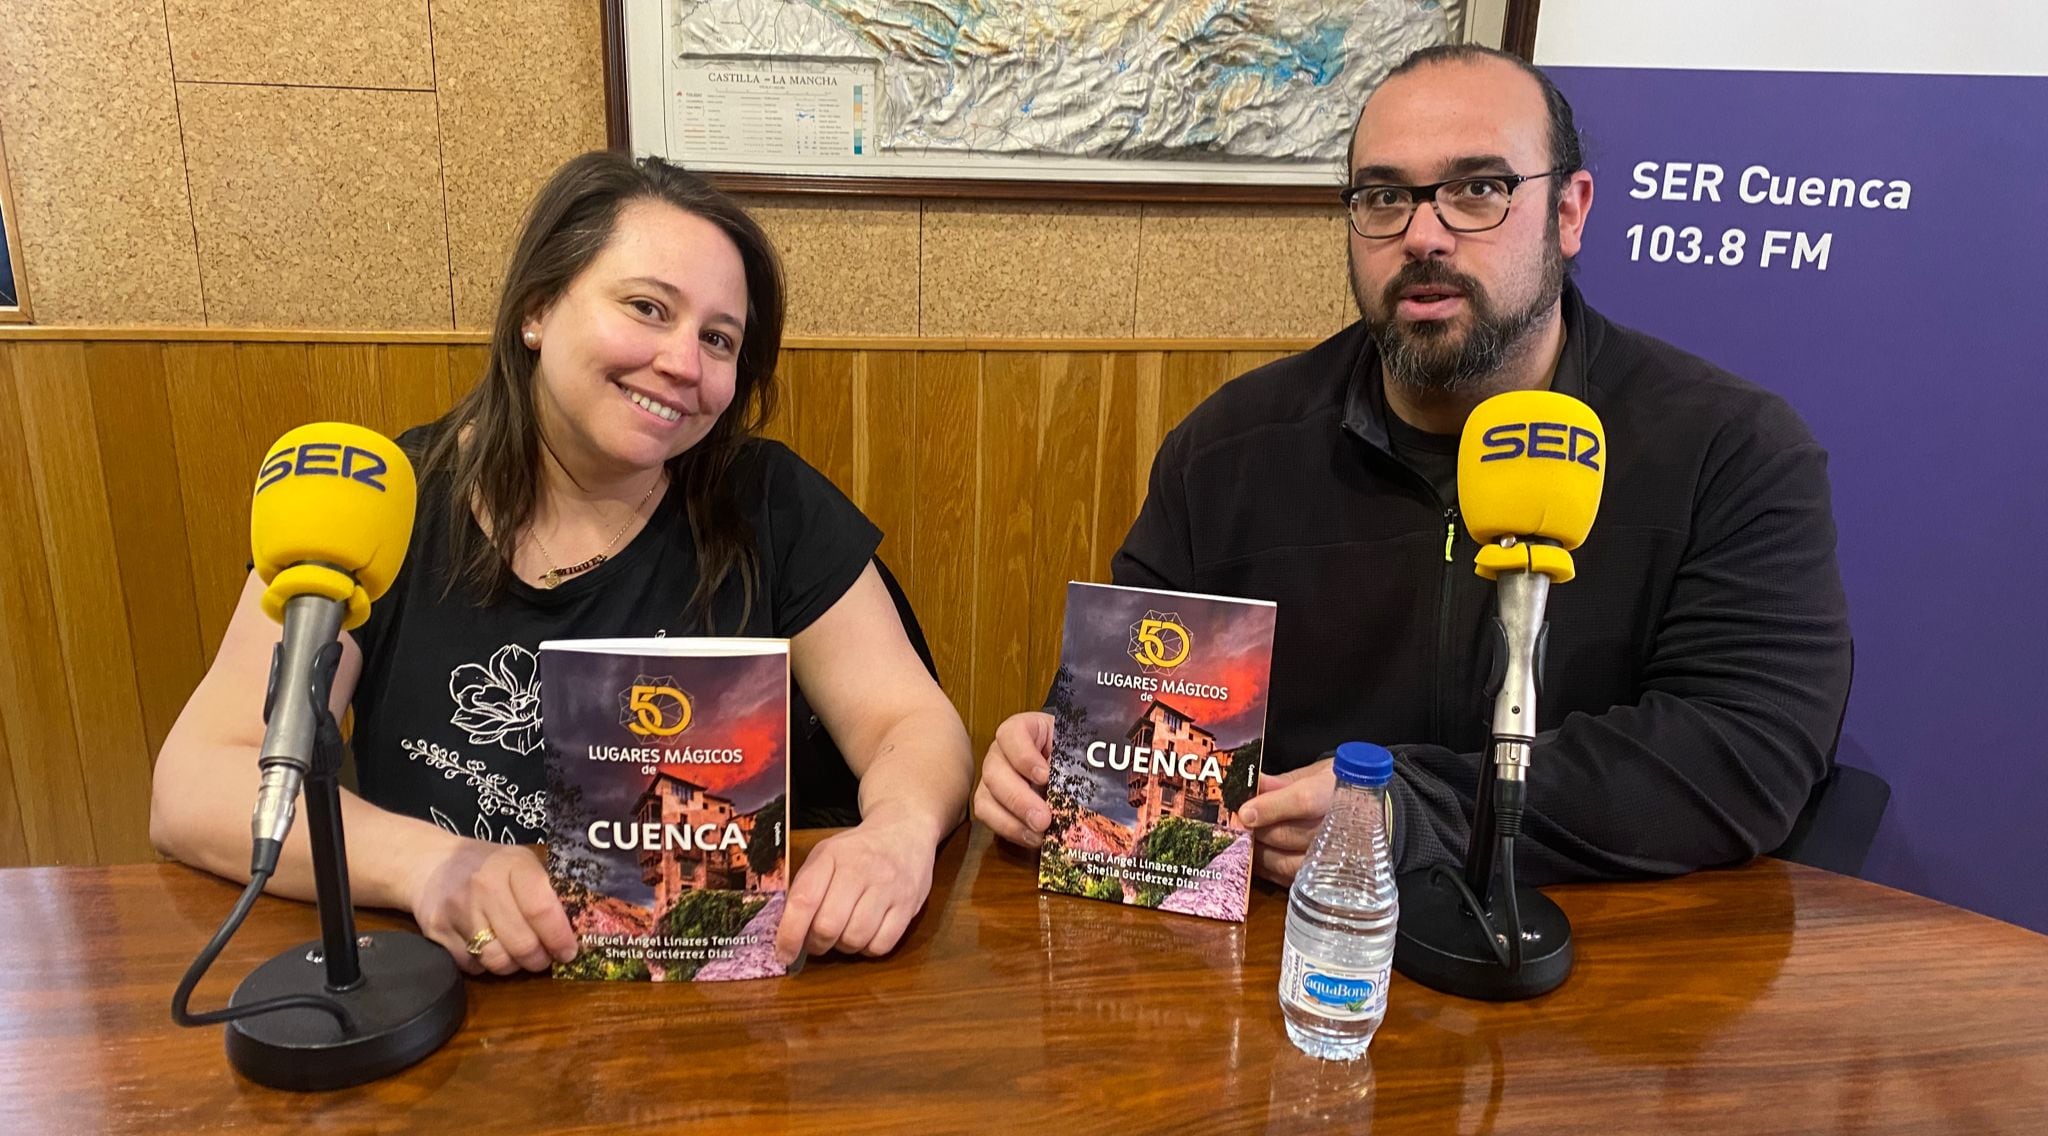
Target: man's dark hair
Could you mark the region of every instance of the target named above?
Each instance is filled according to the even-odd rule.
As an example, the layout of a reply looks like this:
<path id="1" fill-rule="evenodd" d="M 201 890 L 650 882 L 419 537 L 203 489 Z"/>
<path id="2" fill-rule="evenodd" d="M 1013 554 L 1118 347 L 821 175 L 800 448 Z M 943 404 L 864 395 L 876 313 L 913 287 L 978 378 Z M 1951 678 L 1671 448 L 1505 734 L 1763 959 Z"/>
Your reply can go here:
<path id="1" fill-rule="evenodd" d="M 1544 72 L 1517 55 L 1480 44 L 1458 43 L 1429 46 L 1413 52 L 1392 68 L 1382 82 L 1428 65 L 1498 59 L 1509 63 L 1531 77 L 1542 91 L 1549 120 L 1550 167 L 1567 175 L 1584 168 L 1583 144 L 1576 125 L 1572 107 L 1564 95 Z M 1567 176 L 1561 176 L 1550 183 L 1553 203 L 1558 199 Z"/>

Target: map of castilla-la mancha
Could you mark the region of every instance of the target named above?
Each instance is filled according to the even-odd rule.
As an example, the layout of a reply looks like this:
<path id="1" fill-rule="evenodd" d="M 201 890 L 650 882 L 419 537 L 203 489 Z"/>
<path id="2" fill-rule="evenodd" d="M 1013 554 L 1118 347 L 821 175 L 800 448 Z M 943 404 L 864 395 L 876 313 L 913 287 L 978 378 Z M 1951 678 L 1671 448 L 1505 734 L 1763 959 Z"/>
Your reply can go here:
<path id="1" fill-rule="evenodd" d="M 874 147 L 886 152 L 1330 163 L 1341 161 L 1353 117 L 1371 88 L 1408 52 L 1446 39 L 1446 14 L 1437 0 L 671 0 L 674 57 L 773 58 L 872 63 L 875 68 Z"/>

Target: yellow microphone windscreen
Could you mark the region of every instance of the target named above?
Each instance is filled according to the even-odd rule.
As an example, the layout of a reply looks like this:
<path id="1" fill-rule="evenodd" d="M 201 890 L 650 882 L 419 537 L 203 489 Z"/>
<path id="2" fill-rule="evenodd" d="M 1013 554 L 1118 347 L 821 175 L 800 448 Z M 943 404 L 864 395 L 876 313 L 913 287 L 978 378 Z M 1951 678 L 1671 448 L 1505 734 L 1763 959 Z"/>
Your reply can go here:
<path id="1" fill-rule="evenodd" d="M 1580 400 L 1553 391 L 1515 391 L 1493 396 L 1476 407 L 1466 422 L 1459 447 L 1457 482 L 1460 510 L 1472 537 L 1484 546 L 1507 536 L 1553 541 L 1566 550 L 1575 549 L 1586 539 L 1598 508 L 1607 460 L 1603 427 L 1594 411 Z"/>
<path id="2" fill-rule="evenodd" d="M 258 470 L 251 511 L 251 545 L 256 572 L 268 586 L 262 602 L 267 613 L 280 620 L 285 602 L 297 595 L 320 595 L 349 604 L 342 626 L 351 630 L 367 618 L 369 605 L 389 588 L 402 566 L 413 524 L 418 490 L 412 465 L 394 442 L 367 428 L 343 423 L 316 423 L 294 428 L 273 444 Z"/>

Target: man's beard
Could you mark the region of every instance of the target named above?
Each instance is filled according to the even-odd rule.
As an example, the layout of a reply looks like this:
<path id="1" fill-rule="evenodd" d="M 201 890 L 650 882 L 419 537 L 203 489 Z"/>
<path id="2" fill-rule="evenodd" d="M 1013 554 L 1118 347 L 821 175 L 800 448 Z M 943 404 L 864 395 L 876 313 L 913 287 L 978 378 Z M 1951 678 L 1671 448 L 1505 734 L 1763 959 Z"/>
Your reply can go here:
<path id="1" fill-rule="evenodd" d="M 1433 259 L 1407 263 L 1383 289 L 1378 312 L 1366 303 L 1354 267 L 1352 273 L 1354 297 L 1379 350 L 1385 378 L 1419 392 L 1446 394 L 1468 392 L 1481 387 L 1510 362 L 1531 332 L 1542 323 L 1560 297 L 1567 269 L 1553 231 L 1545 242 L 1540 285 L 1528 303 L 1512 311 L 1500 312 L 1477 280 Z M 1460 334 L 1456 318 L 1403 323 L 1395 316 L 1402 292 L 1414 285 L 1448 285 L 1462 294 L 1471 314 L 1469 329 Z"/>

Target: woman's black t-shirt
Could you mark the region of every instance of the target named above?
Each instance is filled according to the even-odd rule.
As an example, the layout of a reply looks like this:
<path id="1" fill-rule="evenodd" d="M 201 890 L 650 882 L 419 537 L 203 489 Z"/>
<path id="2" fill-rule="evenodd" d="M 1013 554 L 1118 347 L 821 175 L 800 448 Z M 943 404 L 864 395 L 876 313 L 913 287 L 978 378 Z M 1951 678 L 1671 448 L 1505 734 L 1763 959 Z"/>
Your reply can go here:
<path id="1" fill-rule="evenodd" d="M 444 480 L 421 485 L 417 517 L 404 568 L 364 625 L 352 632 L 364 658 L 353 700 L 355 723 L 351 741 L 360 795 L 382 808 L 434 822 L 458 835 L 502 843 L 530 843 L 544 839 L 546 800 L 537 647 L 545 639 L 701 634 L 703 619 L 684 615 L 699 578 L 695 547 L 679 492 L 668 491 L 639 533 L 608 561 L 547 591 L 516 580 L 500 598 L 482 607 L 464 584 L 447 589 L 450 512 Z M 788 638 L 806 628 L 848 591 L 869 561 L 882 535 L 829 481 L 778 442 L 748 442 L 728 473 L 735 504 L 756 538 L 760 579 L 750 614 L 740 625 L 741 583 L 736 574 L 725 581 L 710 605 L 719 634 Z M 818 787 L 837 797 L 853 782 L 846 769 L 807 770 L 801 750 L 793 756 L 793 799 L 807 807 L 849 807 L 853 801 L 819 800 Z M 401 436 L 400 445 L 416 457 L 429 439 L 426 426 Z M 452 523 L 476 524 L 466 508 Z"/>

